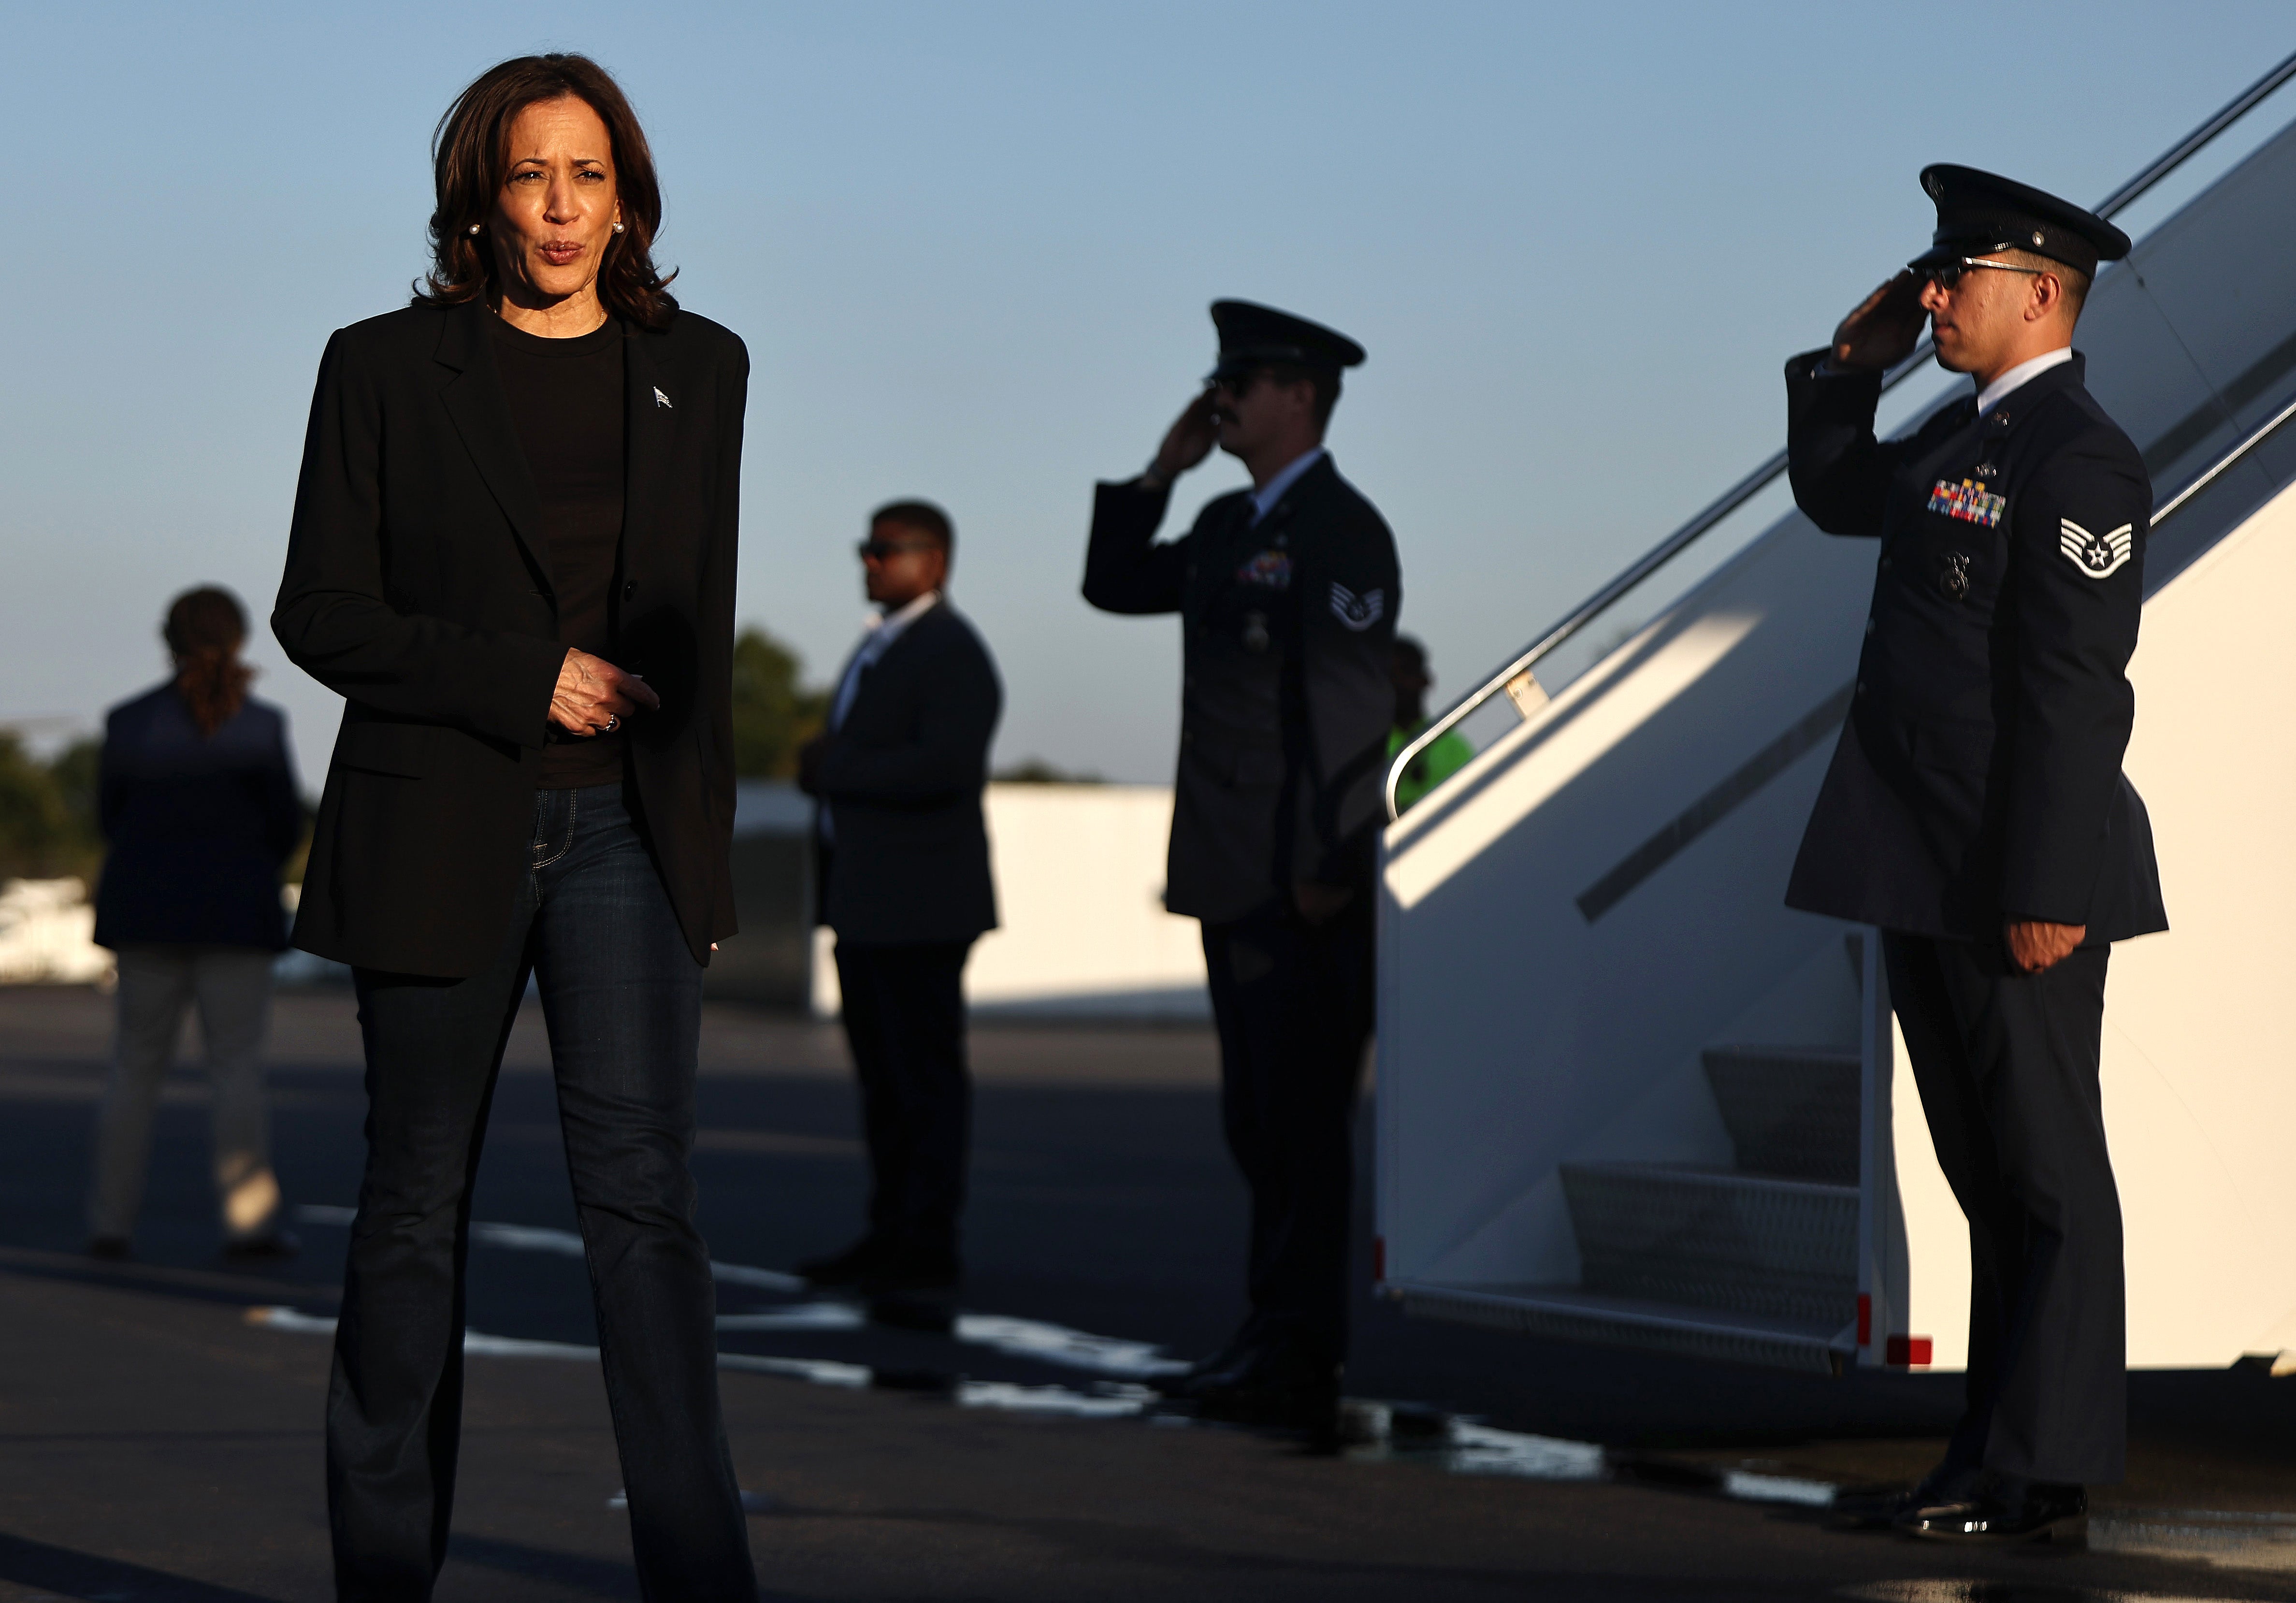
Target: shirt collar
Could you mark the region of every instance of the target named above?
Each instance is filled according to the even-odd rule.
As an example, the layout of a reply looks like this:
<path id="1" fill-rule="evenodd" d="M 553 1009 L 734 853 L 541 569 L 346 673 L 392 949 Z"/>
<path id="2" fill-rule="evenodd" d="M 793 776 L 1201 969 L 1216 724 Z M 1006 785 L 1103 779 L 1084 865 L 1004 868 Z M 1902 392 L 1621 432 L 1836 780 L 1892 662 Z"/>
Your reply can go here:
<path id="1" fill-rule="evenodd" d="M 1267 484 L 1253 490 L 1250 497 L 1254 508 L 1251 522 L 1255 524 L 1265 517 L 1290 488 L 1327 454 L 1324 448 L 1318 445 L 1293 460 L 1268 481 Z"/>
<path id="2" fill-rule="evenodd" d="M 1982 390 L 1977 398 L 1978 410 L 1980 416 L 1990 411 L 2011 393 L 2041 374 L 2072 358 L 2072 349 L 2068 346 L 2030 358 L 2002 374 Z"/>
<path id="3" fill-rule="evenodd" d="M 865 621 L 868 642 L 881 650 L 890 645 L 910 624 L 941 600 L 939 591 L 934 590 L 921 595 L 894 612 L 869 616 Z"/>

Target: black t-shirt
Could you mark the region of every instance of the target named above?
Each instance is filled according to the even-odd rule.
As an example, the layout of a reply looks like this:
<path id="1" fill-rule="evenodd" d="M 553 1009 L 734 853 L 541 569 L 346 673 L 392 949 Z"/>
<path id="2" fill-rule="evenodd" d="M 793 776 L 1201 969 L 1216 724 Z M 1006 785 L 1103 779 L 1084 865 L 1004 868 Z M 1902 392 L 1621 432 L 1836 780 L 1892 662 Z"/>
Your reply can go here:
<path id="1" fill-rule="evenodd" d="M 622 326 L 612 318 L 590 334 L 569 339 L 545 338 L 525 333 L 496 317 L 495 353 L 509 409 L 539 497 L 541 524 L 556 583 L 560 642 L 612 661 L 619 620 L 615 596 L 625 506 L 626 407 Z M 542 788 L 567 788 L 618 782 L 622 775 L 627 738 L 623 731 L 586 738 L 567 736 L 553 723 L 537 783 Z"/>

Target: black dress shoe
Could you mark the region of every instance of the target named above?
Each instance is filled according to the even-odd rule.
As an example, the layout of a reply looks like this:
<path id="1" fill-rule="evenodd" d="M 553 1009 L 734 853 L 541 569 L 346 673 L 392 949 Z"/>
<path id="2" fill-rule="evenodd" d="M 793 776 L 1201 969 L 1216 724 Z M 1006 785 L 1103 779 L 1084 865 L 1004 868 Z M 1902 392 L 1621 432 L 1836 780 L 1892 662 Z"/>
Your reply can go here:
<path id="1" fill-rule="evenodd" d="M 1261 1349 L 1242 1370 L 1209 1377 L 1191 1395 L 1198 1418 L 1307 1431 L 1320 1435 L 1332 1434 L 1337 1427 L 1341 1364 L 1295 1344 Z"/>
<path id="2" fill-rule="evenodd" d="M 1982 1469 L 1940 1464 L 1912 1489 L 1847 1494 L 1837 1498 L 1831 1507 L 1834 1528 L 1849 1530 L 1888 1530 L 1926 1509 L 1973 1501 L 1985 1481 Z"/>
<path id="3" fill-rule="evenodd" d="M 1978 1544 L 2051 1543 L 2085 1547 L 2088 1525 L 2085 1492 L 2080 1486 L 2035 1482 L 2014 1487 L 1991 1489 L 1970 1500 L 1921 1509 L 1900 1523 L 1899 1528 L 1923 1539 Z"/>
<path id="4" fill-rule="evenodd" d="M 866 1312 L 871 1322 L 882 1326 L 937 1335 L 948 1335 L 955 1331 L 958 1313 L 954 1287 L 945 1290 L 883 1292 L 870 1296 Z"/>
<path id="5" fill-rule="evenodd" d="M 87 1257 L 102 1262 L 126 1262 L 131 1255 L 131 1245 L 127 1237 L 118 1236 L 97 1236 L 90 1238 L 84 1246 L 84 1253 Z"/>
<path id="6" fill-rule="evenodd" d="M 1195 1362 L 1182 1373 L 1154 1377 L 1149 1382 L 1152 1388 L 1169 1399 L 1188 1399 L 1208 1387 L 1234 1383 L 1259 1360 L 1263 1342 L 1258 1337 L 1241 1331 L 1218 1352 Z"/>
<path id="7" fill-rule="evenodd" d="M 851 1283 L 869 1296 L 945 1295 L 953 1299 L 962 1278 L 962 1262 L 954 1247 L 922 1247 L 900 1245 L 885 1248 Z"/>
<path id="8" fill-rule="evenodd" d="M 873 1234 L 837 1254 L 800 1262 L 794 1271 L 810 1285 L 818 1288 L 834 1288 L 857 1285 L 892 1252 L 893 1244 L 885 1238 Z"/>
<path id="9" fill-rule="evenodd" d="M 223 1255 L 227 1262 L 236 1264 L 255 1264 L 283 1262 L 293 1259 L 299 1253 L 299 1240 L 291 1231 L 275 1229 L 257 1236 L 230 1239 L 224 1245 Z"/>

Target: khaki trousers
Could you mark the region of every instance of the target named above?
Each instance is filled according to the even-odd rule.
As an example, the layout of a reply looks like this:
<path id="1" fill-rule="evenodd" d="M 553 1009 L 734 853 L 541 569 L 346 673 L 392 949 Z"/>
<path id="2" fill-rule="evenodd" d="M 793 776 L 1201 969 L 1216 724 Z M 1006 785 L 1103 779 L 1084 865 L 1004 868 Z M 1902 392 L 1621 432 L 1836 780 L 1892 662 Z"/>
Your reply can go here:
<path id="1" fill-rule="evenodd" d="M 270 999 L 273 954 L 244 946 L 128 946 L 119 950 L 115 1058 L 98 1122 L 95 1170 L 89 1206 L 89 1235 L 124 1238 L 131 1237 L 144 1188 L 154 1113 L 186 1010 L 196 1001 L 213 1093 L 213 1169 L 226 1237 L 235 1240 L 259 1237 L 275 1228 L 281 1195 L 270 1163 L 267 1109 L 261 1058 Z"/>

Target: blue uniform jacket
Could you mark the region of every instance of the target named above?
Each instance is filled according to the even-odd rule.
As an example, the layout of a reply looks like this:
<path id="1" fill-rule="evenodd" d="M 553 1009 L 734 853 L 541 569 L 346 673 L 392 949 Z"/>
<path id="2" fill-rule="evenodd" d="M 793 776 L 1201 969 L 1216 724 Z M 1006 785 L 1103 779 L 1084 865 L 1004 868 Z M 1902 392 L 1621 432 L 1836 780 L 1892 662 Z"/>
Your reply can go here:
<path id="1" fill-rule="evenodd" d="M 301 835 L 302 814 L 288 750 L 285 719 L 278 708 L 250 699 L 210 736 L 202 736 L 172 681 L 113 708 L 107 716 L 99 784 L 100 819 L 109 847 L 96 900 L 95 942 L 114 949 L 140 944 L 210 944 L 279 950 L 286 945 L 286 923 L 280 898 L 280 870 Z"/>
<path id="2" fill-rule="evenodd" d="M 2021 917 L 2087 926 L 2089 945 L 2167 928 L 2148 816 L 2120 768 L 2133 723 L 2134 694 L 2124 671 L 2137 640 L 2152 488 L 2139 452 L 2085 389 L 2079 356 L 2030 379 L 1980 419 L 1972 399 L 1948 407 L 1904 440 L 1876 440 L 1877 374 L 1816 374 L 1816 351 L 1788 363 L 1790 473 L 1798 506 L 1825 533 L 1881 538 L 1874 597 L 1851 707 L 1790 879 L 1789 906 L 1915 934 L 1998 941 L 2004 921 Z"/>
<path id="3" fill-rule="evenodd" d="M 1250 522 L 1250 495 L 1240 490 L 1208 502 L 1187 536 L 1154 543 L 1169 497 L 1130 483 L 1098 487 L 1083 591 L 1091 605 L 1119 614 L 1180 613 L 1184 628 L 1182 727 L 1166 894 L 1168 910 L 1215 924 L 1238 919 L 1288 895 L 1297 880 L 1369 890 L 1384 761 L 1394 699 L 1388 660 L 1402 596 L 1396 546 L 1385 521 L 1325 456 L 1292 484 L 1257 524 Z"/>

